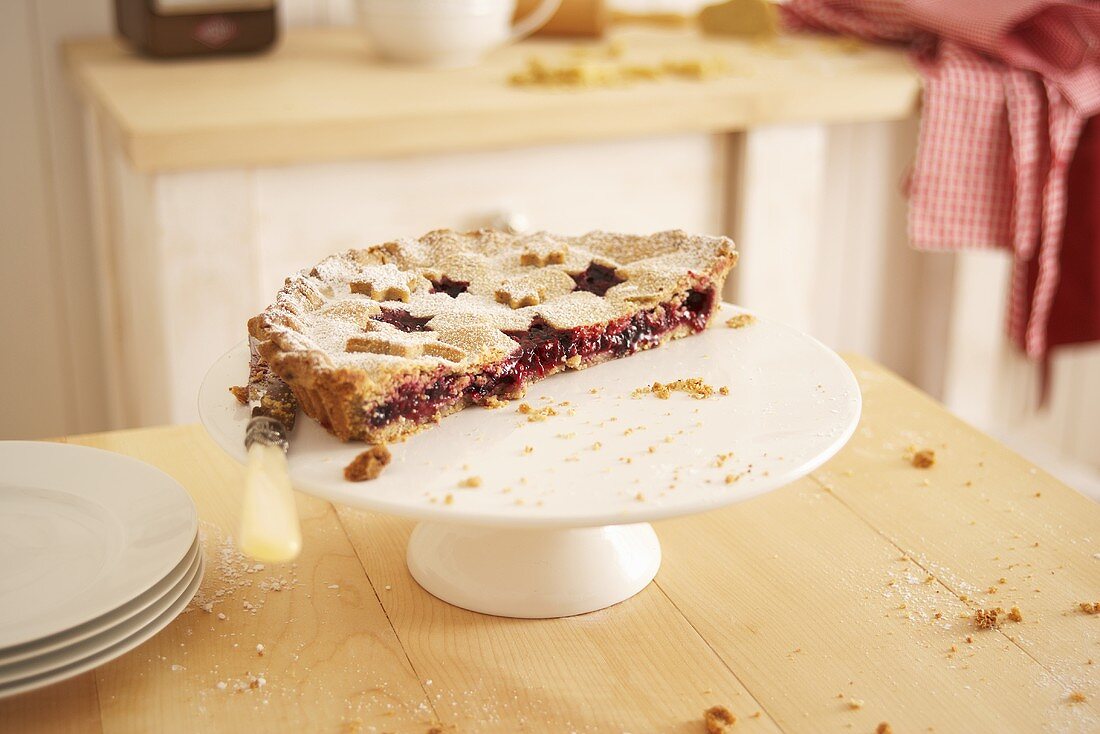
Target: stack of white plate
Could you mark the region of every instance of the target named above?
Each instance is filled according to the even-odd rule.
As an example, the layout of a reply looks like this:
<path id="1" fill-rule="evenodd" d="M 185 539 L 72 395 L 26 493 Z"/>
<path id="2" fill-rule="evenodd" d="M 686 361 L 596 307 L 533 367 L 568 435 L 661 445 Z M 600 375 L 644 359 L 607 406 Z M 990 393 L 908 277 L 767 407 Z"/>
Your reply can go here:
<path id="1" fill-rule="evenodd" d="M 197 590 L 205 567 L 197 533 L 197 514 L 192 500 L 178 483 L 150 465 L 116 454 L 80 446 L 30 442 L 0 442 L 0 698 L 39 687 L 82 673 L 119 656 L 155 635 L 181 613 Z"/>

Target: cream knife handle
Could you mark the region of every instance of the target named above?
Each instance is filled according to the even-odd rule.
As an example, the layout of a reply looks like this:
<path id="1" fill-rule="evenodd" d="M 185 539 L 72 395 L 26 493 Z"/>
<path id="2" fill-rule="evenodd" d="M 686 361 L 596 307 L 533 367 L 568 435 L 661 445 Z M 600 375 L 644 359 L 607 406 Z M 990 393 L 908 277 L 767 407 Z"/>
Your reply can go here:
<path id="1" fill-rule="evenodd" d="M 277 563 L 293 560 L 300 553 L 302 542 L 301 531 L 288 471 L 286 455 L 281 447 L 256 441 L 248 449 L 244 496 L 239 537 L 239 547 L 242 552 L 262 562 Z"/>

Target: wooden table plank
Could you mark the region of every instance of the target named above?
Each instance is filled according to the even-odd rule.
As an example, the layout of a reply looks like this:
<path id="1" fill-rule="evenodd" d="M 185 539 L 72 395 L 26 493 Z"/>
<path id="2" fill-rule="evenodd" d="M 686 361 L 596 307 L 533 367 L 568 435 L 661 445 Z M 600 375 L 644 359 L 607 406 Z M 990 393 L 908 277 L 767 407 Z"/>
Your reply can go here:
<path id="1" fill-rule="evenodd" d="M 554 63 L 576 63 L 573 41 L 533 39 L 495 51 L 479 67 L 441 71 L 375 62 L 358 28 L 290 30 L 273 53 L 246 57 L 149 61 L 136 56 L 112 39 L 73 41 L 64 46 L 68 65 L 78 88 L 120 140 L 132 163 L 140 170 L 263 165 L 458 151 L 685 132 L 722 132 L 762 125 L 808 122 L 846 122 L 902 119 L 912 113 L 919 95 L 919 77 L 900 50 L 869 47 L 852 54 L 833 41 L 803 37 L 783 38 L 771 45 L 702 37 L 693 32 L 645 29 L 618 30 L 613 37 L 624 47 L 626 63 L 660 64 L 667 59 L 725 59 L 736 73 L 704 81 L 672 80 L 626 86 L 566 91 L 510 87 L 506 82 L 535 53 Z"/>
<path id="2" fill-rule="evenodd" d="M 814 476 L 847 506 L 959 596 L 966 596 L 969 609 L 1020 606 L 1024 622 L 1005 624 L 999 632 L 1037 661 L 1070 691 L 1078 691 L 1100 702 L 1100 616 L 1080 613 L 1077 603 L 1100 598 L 1100 506 L 949 414 L 926 395 L 865 359 L 851 358 L 870 410 L 850 445 Z M 935 466 L 917 470 L 904 458 L 910 446 L 935 450 Z"/>
<path id="3" fill-rule="evenodd" d="M 417 671 L 435 693 L 434 704 L 442 720 L 469 732 L 679 732 L 695 734 L 701 730 L 702 711 L 715 704 L 725 704 L 740 719 L 739 729 L 750 733 L 779 731 L 765 713 L 753 718 L 761 707 L 656 586 L 651 586 L 625 604 L 578 617 L 552 620 L 521 620 L 492 617 L 462 610 L 439 601 L 420 588 L 404 568 L 405 550 L 413 522 L 340 508 L 341 517 Z"/>
<path id="4" fill-rule="evenodd" d="M 105 732 L 266 731 L 270 730 L 337 731 L 375 725 L 379 730 L 423 733 L 434 720 L 432 709 L 330 504 L 299 493 L 298 504 L 307 543 L 294 567 L 272 567 L 248 574 L 227 536 L 235 531 L 244 470 L 221 452 L 197 426 L 121 432 L 83 438 L 77 442 L 139 457 L 177 478 L 194 497 L 202 522 L 207 568 L 199 599 L 213 602 L 211 614 L 194 607 L 151 641 L 95 671 Z M 254 675 L 267 680 L 263 688 L 234 692 L 237 682 L 248 686 Z M 292 589 L 273 591 L 275 582 L 290 581 Z M 257 654 L 256 645 L 265 645 L 263 657 Z"/>
<path id="5" fill-rule="evenodd" d="M 0 732 L 48 732 L 52 734 L 101 734 L 102 730 L 96 682 L 96 671 L 91 671 L 66 681 L 0 701 Z"/>
<path id="6" fill-rule="evenodd" d="M 1081 713 L 1067 705 L 1064 688 L 1024 653 L 996 635 L 973 634 L 974 644 L 966 644 L 970 621 L 958 619 L 966 607 L 942 585 L 923 583 L 925 575 L 913 561 L 903 561 L 894 547 L 810 479 L 749 503 L 699 517 L 661 523 L 658 527 L 666 559 L 656 582 L 734 670 L 785 732 L 873 731 L 879 722 L 888 721 L 896 732 L 949 731 L 1035 731 L 1061 718 Z M 861 701 L 861 708 L 852 708 L 850 700 Z"/>

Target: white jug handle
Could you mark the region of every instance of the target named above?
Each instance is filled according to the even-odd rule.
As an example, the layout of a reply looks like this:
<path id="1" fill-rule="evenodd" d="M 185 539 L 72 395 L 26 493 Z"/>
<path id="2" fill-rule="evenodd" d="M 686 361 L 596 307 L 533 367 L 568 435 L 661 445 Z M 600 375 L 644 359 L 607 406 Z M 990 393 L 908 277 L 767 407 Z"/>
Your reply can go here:
<path id="1" fill-rule="evenodd" d="M 561 0 L 543 0 L 535 9 L 519 22 L 515 24 L 509 37 L 510 42 L 516 41 L 536 31 L 548 21 L 559 8 Z"/>

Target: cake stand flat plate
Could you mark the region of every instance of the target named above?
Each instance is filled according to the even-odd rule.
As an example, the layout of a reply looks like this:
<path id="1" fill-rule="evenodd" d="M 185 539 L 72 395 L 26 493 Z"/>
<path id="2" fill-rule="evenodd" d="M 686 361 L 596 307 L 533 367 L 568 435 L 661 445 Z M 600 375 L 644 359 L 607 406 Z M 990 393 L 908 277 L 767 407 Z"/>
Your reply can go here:
<path id="1" fill-rule="evenodd" d="M 424 520 L 472 525 L 560 528 L 636 523 L 706 511 L 754 497 L 799 479 L 832 457 L 854 432 L 862 405 L 857 382 L 847 365 L 823 344 L 789 327 L 763 319 L 742 328 L 727 328 L 723 322 L 744 310 L 725 304 L 707 332 L 589 369 L 558 374 L 532 386 L 524 399 L 497 409 L 469 408 L 391 448 L 394 459 L 378 479 L 359 483 L 344 481 L 342 468 L 366 447 L 360 443 L 342 443 L 303 415 L 290 440 L 289 465 L 294 486 L 301 491 L 347 506 Z M 250 411 L 237 403 L 227 388 L 246 381 L 249 354 L 244 342 L 215 362 L 203 382 L 199 403 L 202 422 L 216 442 L 233 457 L 244 462 L 243 435 Z M 717 391 L 704 400 L 676 391 L 667 399 L 633 391 L 649 384 L 698 377 Z M 518 410 L 521 401 L 536 409 L 552 407 L 556 414 L 535 422 Z"/>

